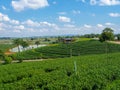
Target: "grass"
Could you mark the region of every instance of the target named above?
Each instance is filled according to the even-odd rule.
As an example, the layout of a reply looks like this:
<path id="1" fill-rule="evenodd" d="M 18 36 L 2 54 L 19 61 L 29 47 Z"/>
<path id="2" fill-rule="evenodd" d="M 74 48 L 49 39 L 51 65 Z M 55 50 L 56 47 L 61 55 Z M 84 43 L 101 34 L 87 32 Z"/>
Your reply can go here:
<path id="1" fill-rule="evenodd" d="M 92 55 L 80 56 L 69 58 L 61 58 L 39 62 L 34 62 L 20 63 L 5 65 L 1 65 L 0 68 L 0 89 L 3 90 L 48 90 L 118 90 L 120 89 L 119 85 L 120 81 L 120 64 L 119 66 L 120 60 L 120 53 L 114 53 L 105 55 L 107 54 Z M 75 69 L 74 62 L 76 62 L 76 73 L 74 69 L 74 67 Z"/>

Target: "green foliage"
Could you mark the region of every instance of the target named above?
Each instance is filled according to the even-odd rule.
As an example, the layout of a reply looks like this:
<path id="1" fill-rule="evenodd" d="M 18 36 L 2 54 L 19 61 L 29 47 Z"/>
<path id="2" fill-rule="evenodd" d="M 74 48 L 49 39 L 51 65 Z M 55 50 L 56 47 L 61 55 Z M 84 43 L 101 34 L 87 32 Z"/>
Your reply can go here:
<path id="1" fill-rule="evenodd" d="M 23 42 L 23 40 L 18 38 L 19 39 L 15 39 L 14 38 L 13 43 L 18 46 L 19 45 Z"/>
<path id="2" fill-rule="evenodd" d="M 29 44 L 25 41 L 23 41 L 19 44 L 24 48 L 25 48 L 29 46 Z"/>
<path id="3" fill-rule="evenodd" d="M 0 68 L 0 89 L 3 90 L 120 90 L 120 64 L 119 66 L 120 60 L 120 53 L 115 53 L 111 54 L 108 54 L 106 57 L 106 54 L 94 55 L 83 56 L 68 58 L 60 59 L 48 60 L 40 62 L 32 62 L 11 64 L 5 65 L 1 65 Z M 76 61 L 76 65 L 77 69 L 78 70 L 74 71 L 74 61 Z M 76 73 L 77 71 L 77 75 Z"/>
<path id="4" fill-rule="evenodd" d="M 24 39 L 18 39 L 20 38 L 13 40 L 13 42 L 17 47 L 18 45 L 18 49 L 19 53 L 20 51 L 19 45 L 20 45 L 24 48 L 28 47 L 30 45 L 25 41 L 22 40 Z"/>
<path id="5" fill-rule="evenodd" d="M 15 46 L 11 44 L 0 44 L 0 51 L 1 49 L 4 53 L 5 52 L 11 48 L 13 48 Z"/>
<path id="6" fill-rule="evenodd" d="M 13 42 L 14 45 L 18 46 L 18 51 L 20 52 L 19 44 L 20 46 L 21 44 L 23 41 L 24 40 L 17 38 L 19 39 L 14 39 Z"/>
<path id="7" fill-rule="evenodd" d="M 114 40 L 114 36 L 113 31 L 111 28 L 105 28 L 99 38 L 100 41 L 102 42 L 108 40 Z"/>
<path id="8" fill-rule="evenodd" d="M 4 58 L 4 54 L 2 50 L 0 50 L 0 60 L 3 60 Z"/>
<path id="9" fill-rule="evenodd" d="M 108 53 L 119 52 L 120 50 L 120 45 L 104 42 L 105 43 L 98 42 L 100 41 L 96 41 L 92 40 L 94 41 L 82 41 L 69 44 L 61 44 L 53 46 L 49 46 L 37 48 L 38 49 L 29 50 L 19 53 L 15 54 L 16 57 L 13 59 L 21 59 L 19 58 L 26 59 L 34 59 L 45 58 L 43 59 L 50 58 L 59 58 L 70 57 L 71 55 L 74 56 L 84 55 L 95 54 L 99 54 L 106 53 L 106 43 L 107 43 L 107 51 Z"/>
<path id="10" fill-rule="evenodd" d="M 36 41 L 35 44 L 38 46 L 40 43 L 40 41 Z"/>
<path id="11" fill-rule="evenodd" d="M 4 59 L 4 64 L 10 64 L 12 62 L 12 58 L 7 56 L 5 56 Z"/>

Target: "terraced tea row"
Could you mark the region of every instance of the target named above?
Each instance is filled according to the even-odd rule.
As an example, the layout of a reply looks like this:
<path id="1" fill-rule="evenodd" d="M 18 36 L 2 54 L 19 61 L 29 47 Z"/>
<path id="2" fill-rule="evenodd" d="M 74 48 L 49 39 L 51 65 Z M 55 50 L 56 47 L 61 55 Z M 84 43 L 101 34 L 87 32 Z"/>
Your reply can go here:
<path id="1" fill-rule="evenodd" d="M 110 53 L 116 52 L 120 52 L 120 45 L 109 43 L 102 43 L 98 41 L 80 41 L 82 42 L 77 42 L 69 44 L 62 44 L 55 46 L 49 46 L 35 49 L 29 50 L 24 52 L 18 53 L 14 55 L 12 55 L 12 58 L 15 59 L 32 59 L 47 58 L 60 58 L 74 56 L 84 55 L 95 54 Z"/>

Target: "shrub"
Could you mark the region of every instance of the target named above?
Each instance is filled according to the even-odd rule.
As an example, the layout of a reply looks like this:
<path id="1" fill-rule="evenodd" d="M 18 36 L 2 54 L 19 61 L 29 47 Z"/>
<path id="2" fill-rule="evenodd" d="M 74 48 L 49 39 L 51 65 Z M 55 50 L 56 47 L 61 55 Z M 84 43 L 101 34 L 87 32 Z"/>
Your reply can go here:
<path id="1" fill-rule="evenodd" d="M 12 58 L 7 56 L 5 56 L 4 60 L 4 64 L 10 64 L 12 62 Z"/>

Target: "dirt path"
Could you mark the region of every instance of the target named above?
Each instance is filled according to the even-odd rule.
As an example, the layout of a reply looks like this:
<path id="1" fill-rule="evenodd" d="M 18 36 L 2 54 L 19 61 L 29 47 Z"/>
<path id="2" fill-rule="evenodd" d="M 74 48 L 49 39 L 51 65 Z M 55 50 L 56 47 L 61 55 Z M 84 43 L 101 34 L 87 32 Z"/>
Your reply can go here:
<path id="1" fill-rule="evenodd" d="M 120 44 L 120 41 L 109 41 L 110 43 L 119 44 Z"/>
<path id="2" fill-rule="evenodd" d="M 24 60 L 21 62 L 36 62 L 48 60 L 48 59 L 35 59 L 33 60 Z M 13 60 L 12 63 L 18 63 L 20 61 L 18 60 Z M 0 61 L 0 63 L 4 63 L 4 61 Z M 53 60 L 51 59 L 49 59 L 49 60 Z"/>

